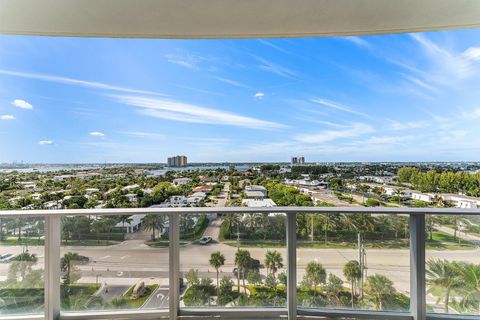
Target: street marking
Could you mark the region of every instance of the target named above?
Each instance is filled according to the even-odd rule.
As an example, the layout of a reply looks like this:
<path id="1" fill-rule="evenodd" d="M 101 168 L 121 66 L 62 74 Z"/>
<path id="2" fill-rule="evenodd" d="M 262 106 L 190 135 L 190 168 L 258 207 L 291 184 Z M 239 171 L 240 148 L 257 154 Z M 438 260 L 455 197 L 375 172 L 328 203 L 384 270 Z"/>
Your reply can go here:
<path id="1" fill-rule="evenodd" d="M 122 260 L 126 258 L 131 256 L 128 255 L 120 257 L 121 261 Z"/>
<path id="2" fill-rule="evenodd" d="M 110 258 L 111 256 L 110 255 L 106 255 L 106 256 L 99 258 L 96 260 L 101 260 Z"/>

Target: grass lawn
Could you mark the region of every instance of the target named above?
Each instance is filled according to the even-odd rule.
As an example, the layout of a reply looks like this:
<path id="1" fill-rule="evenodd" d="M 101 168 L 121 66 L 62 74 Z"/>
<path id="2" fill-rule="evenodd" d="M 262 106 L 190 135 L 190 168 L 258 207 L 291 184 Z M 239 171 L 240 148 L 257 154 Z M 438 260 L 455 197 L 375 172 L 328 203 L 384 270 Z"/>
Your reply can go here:
<path id="1" fill-rule="evenodd" d="M 169 240 L 165 240 L 161 239 L 162 240 L 149 241 L 144 244 L 146 244 L 151 247 L 162 248 L 168 247 L 169 245 Z M 191 242 L 185 241 L 180 241 L 180 245 L 184 245 L 189 243 Z"/>
<path id="2" fill-rule="evenodd" d="M 431 241 L 428 234 L 427 235 L 426 245 L 427 249 L 444 250 L 456 250 L 475 249 L 474 245 L 467 241 L 459 238 L 455 239 L 452 235 L 439 231 L 433 231 L 433 238 Z"/>
<path id="3" fill-rule="evenodd" d="M 5 239 L 0 241 L 0 246 L 21 246 L 25 245 L 32 246 L 44 246 L 44 239 L 38 239 L 37 237 L 31 238 L 24 237 L 19 241 L 17 237 L 8 237 Z M 62 246 L 108 246 L 113 245 L 119 243 L 119 242 L 103 240 L 97 241 L 99 240 L 83 240 L 79 241 L 75 240 L 69 240 L 68 242 L 62 241 Z"/>
<path id="4" fill-rule="evenodd" d="M 146 285 L 146 290 L 145 295 L 136 299 L 130 299 L 130 296 L 132 292 L 133 288 L 132 286 L 126 293 L 125 296 L 127 299 L 127 308 L 132 309 L 136 309 L 141 307 L 147 300 L 153 292 L 157 289 L 158 285 L 148 285 L 147 287 Z"/>

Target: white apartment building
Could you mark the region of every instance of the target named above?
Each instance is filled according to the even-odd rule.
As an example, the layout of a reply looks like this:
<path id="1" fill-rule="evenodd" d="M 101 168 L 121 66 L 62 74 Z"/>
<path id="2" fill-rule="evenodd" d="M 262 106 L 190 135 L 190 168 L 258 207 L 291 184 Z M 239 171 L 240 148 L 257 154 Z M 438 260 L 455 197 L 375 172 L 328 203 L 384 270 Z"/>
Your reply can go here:
<path id="1" fill-rule="evenodd" d="M 266 188 L 262 186 L 258 185 L 249 185 L 245 187 L 245 192 L 250 191 L 258 191 L 263 193 L 265 198 L 266 197 L 267 197 L 268 192 Z"/>
<path id="2" fill-rule="evenodd" d="M 247 207 L 275 207 L 276 205 L 274 201 L 271 199 L 267 198 L 265 199 L 260 200 L 254 199 L 243 199 L 242 202 L 242 206 Z"/>
<path id="3" fill-rule="evenodd" d="M 189 178 L 178 178 L 173 180 L 172 184 L 177 187 L 180 186 L 185 185 L 191 182 L 193 180 Z"/>
<path id="4" fill-rule="evenodd" d="M 424 193 L 417 191 L 413 191 L 411 194 L 411 198 L 415 200 L 427 202 L 432 202 L 435 196 L 433 193 Z"/>
<path id="5" fill-rule="evenodd" d="M 440 196 L 443 200 L 453 202 L 457 208 L 471 209 L 480 208 L 480 198 L 455 194 L 441 194 Z"/>

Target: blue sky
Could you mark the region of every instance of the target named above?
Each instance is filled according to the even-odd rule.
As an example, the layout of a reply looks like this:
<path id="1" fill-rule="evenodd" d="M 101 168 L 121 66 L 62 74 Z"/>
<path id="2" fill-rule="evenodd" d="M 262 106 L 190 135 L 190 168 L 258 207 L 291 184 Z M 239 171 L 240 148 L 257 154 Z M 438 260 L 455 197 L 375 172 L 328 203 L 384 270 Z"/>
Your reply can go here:
<path id="1" fill-rule="evenodd" d="M 169 155 L 186 154 L 191 162 L 250 161 L 288 161 L 293 155 L 304 155 L 308 161 L 480 161 L 480 29 L 443 32 L 359 37 L 246 40 L 161 40 L 64 38 L 0 36 L 0 162 L 20 161 L 41 162 L 164 162 Z"/>

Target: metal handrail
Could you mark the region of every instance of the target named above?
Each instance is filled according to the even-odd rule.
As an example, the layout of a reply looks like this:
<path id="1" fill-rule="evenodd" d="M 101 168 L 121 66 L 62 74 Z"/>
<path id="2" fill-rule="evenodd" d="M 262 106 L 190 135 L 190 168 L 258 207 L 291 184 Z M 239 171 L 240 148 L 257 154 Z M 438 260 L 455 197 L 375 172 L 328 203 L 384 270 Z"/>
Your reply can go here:
<path id="1" fill-rule="evenodd" d="M 7 319 L 43 319 L 47 320 L 70 319 L 80 320 L 107 319 L 146 319 L 167 317 L 171 320 L 182 318 L 203 319 L 207 317 L 234 318 L 281 318 L 287 316 L 289 320 L 300 318 L 316 317 L 359 319 L 412 320 L 441 319 L 457 320 L 474 319 L 475 316 L 457 315 L 427 314 L 425 300 L 425 216 L 430 214 L 439 215 L 480 215 L 480 209 L 438 208 L 345 207 L 264 207 L 260 208 L 242 207 L 182 207 L 178 208 L 137 208 L 115 209 L 71 209 L 8 211 L 0 211 L 0 218 L 12 218 L 43 217 L 45 221 L 45 316 L 36 315 L 0 316 L 0 320 Z M 297 214 L 317 214 L 315 213 L 358 214 L 379 214 L 392 215 L 397 214 L 408 215 L 410 220 L 410 281 L 411 303 L 410 312 L 396 312 L 347 309 L 309 308 L 297 307 L 296 300 L 296 236 L 295 218 Z M 169 234 L 169 279 L 171 296 L 169 309 L 149 310 L 121 310 L 68 312 L 60 310 L 60 299 L 59 295 L 60 285 L 58 276 L 60 263 L 61 217 L 72 216 L 132 215 L 134 214 L 156 214 L 169 216 L 171 232 Z M 179 268 L 179 218 L 181 214 L 211 214 L 213 213 L 232 214 L 255 213 L 286 213 L 286 218 L 288 283 L 287 288 L 287 306 L 282 308 L 179 308 L 179 294 L 178 290 Z"/>

